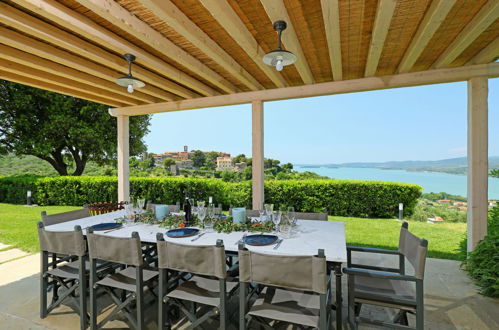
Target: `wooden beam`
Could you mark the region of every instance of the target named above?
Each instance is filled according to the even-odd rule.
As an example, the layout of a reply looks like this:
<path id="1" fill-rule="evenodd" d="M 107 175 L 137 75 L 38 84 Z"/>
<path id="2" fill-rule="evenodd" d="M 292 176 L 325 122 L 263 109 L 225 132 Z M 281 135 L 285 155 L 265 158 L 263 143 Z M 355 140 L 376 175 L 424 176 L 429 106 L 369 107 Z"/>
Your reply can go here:
<path id="1" fill-rule="evenodd" d="M 101 64 L 113 69 L 123 74 L 128 74 L 128 69 L 126 63 L 123 57 L 106 51 L 70 33 L 64 31 L 58 28 L 10 6 L 4 3 L 0 3 L 0 22 L 19 31 L 32 36 L 69 51 L 79 56 Z M 187 98 L 197 97 L 197 94 L 171 81 L 138 66 L 133 67 L 134 76 L 146 82 L 146 86 L 140 91 L 160 99 L 170 101 L 180 99 L 175 95 L 163 89 L 177 91 L 178 95 Z"/>
<path id="2" fill-rule="evenodd" d="M 82 91 L 73 89 L 50 83 L 45 82 L 40 80 L 27 77 L 17 74 L 5 71 L 0 68 L 0 79 L 6 80 L 50 91 L 91 101 L 112 106 L 122 106 L 125 104 L 110 100 L 103 97 L 97 97 L 94 95 L 86 93 Z"/>
<path id="3" fill-rule="evenodd" d="M 0 27 L 0 43 L 23 51 L 65 66 L 79 70 L 86 77 L 87 82 L 92 81 L 100 82 L 106 89 L 115 93 L 120 94 L 128 98 L 136 99 L 148 103 L 154 103 L 158 100 L 151 96 L 138 91 L 131 94 L 126 91 L 126 88 L 116 85 L 113 80 L 119 75 L 115 72 L 106 72 L 106 68 L 51 46 L 8 29 Z M 83 76 L 81 74 L 77 76 Z"/>
<path id="4" fill-rule="evenodd" d="M 480 34 L 488 28 L 499 16 L 499 1 L 495 0 L 489 0 L 473 18 L 469 24 L 464 28 L 454 40 L 440 56 L 433 65 L 434 68 L 441 68 L 449 66 L 472 42 L 478 38 Z"/>
<path id="5" fill-rule="evenodd" d="M 105 99 L 107 104 L 111 103 L 125 105 L 122 100 L 124 98 L 119 95 L 113 95 L 111 98 L 103 96 L 102 89 L 96 87 L 91 85 L 79 83 L 67 78 L 62 77 L 36 69 L 22 65 L 4 58 L 0 63 L 0 67 L 3 71 L 15 74 L 53 85 L 63 87 L 59 93 L 65 94 L 65 91 L 70 90 L 74 92 L 83 91 L 85 95 L 89 95 L 94 97 L 93 101 L 100 100 L 97 102 L 102 103 Z M 106 95 L 110 95 L 112 93 L 106 93 Z M 133 104 L 132 102 L 127 104 Z"/>
<path id="6" fill-rule="evenodd" d="M 101 96 L 129 105 L 138 105 L 140 102 L 127 96 L 114 94 L 109 88 L 114 87 L 111 83 L 84 73 L 44 59 L 36 56 L 2 44 L 0 44 L 0 55 L 3 59 L 18 63 L 28 67 L 69 79 L 73 81 L 78 82 L 96 87 L 101 88 Z"/>
<path id="7" fill-rule="evenodd" d="M 219 23 L 232 37 L 255 63 L 277 87 L 283 87 L 287 86 L 287 83 L 280 73 L 277 72 L 274 68 L 264 64 L 262 59 L 265 53 L 258 43 L 246 27 L 245 25 L 226 0 L 219 0 L 215 1 L 211 0 L 199 0 L 203 5 Z"/>
<path id="8" fill-rule="evenodd" d="M 173 66 L 167 63 L 130 42 L 108 30 L 84 16 L 53 0 L 17 0 L 16 4 L 34 12 L 43 17 L 75 33 L 96 43 L 102 47 L 109 49 L 119 54 L 130 53 L 134 54 L 137 58 L 136 63 L 159 73 L 204 95 L 219 95 L 217 91 Z"/>
<path id="9" fill-rule="evenodd" d="M 117 140 L 118 149 L 117 154 L 118 176 L 118 201 L 130 201 L 130 197 L 129 195 L 130 189 L 129 166 L 129 116 L 118 116 L 117 120 L 118 142 Z"/>
<path id="10" fill-rule="evenodd" d="M 334 81 L 342 80 L 342 62 L 341 49 L 340 28 L 339 13 L 338 0 L 321 0 L 321 4 L 326 36 L 328 46 L 329 56 Z"/>
<path id="11" fill-rule="evenodd" d="M 177 101 L 147 105 L 126 107 L 118 109 L 110 109 L 111 115 L 131 115 L 129 116 L 175 111 L 249 103 L 256 100 L 265 101 L 270 101 L 327 95 L 386 89 L 404 87 L 462 81 L 479 76 L 483 76 L 491 78 L 499 77 L 499 63 L 491 63 L 464 67 L 450 68 L 383 76 L 322 83 L 301 86 L 240 93 L 236 94 Z"/>
<path id="12" fill-rule="evenodd" d="M 434 0 L 431 4 L 419 26 L 417 31 L 404 55 L 404 56 L 398 68 L 398 72 L 401 73 L 409 72 L 437 30 L 445 19 L 457 0 Z"/>
<path id="13" fill-rule="evenodd" d="M 222 48 L 214 41 L 169 0 L 137 0 L 143 5 L 161 19 L 178 33 L 188 40 L 208 56 L 220 65 L 235 78 L 252 90 L 256 90 L 263 89 L 263 86 Z"/>
<path id="14" fill-rule="evenodd" d="M 499 37 L 493 41 L 486 47 L 483 49 L 468 62 L 467 65 L 480 64 L 482 64 L 492 62 L 498 59 L 499 57 Z"/>
<path id="15" fill-rule="evenodd" d="M 252 208 L 255 210 L 259 210 L 263 208 L 264 200 L 264 116 L 263 101 L 253 101 L 252 104 Z"/>
<path id="16" fill-rule="evenodd" d="M 210 68 L 175 44 L 124 8 L 119 4 L 113 0 L 76 0 L 81 4 L 95 13 L 105 20 L 122 29 L 158 51 L 192 71 L 227 93 L 234 93 L 237 91 L 235 86 Z"/>
<path id="17" fill-rule="evenodd" d="M 282 35 L 282 39 L 286 49 L 294 53 L 297 57 L 296 63 L 294 64 L 302 79 L 305 84 L 311 84 L 315 82 L 313 75 L 309 67 L 308 63 L 297 36 L 297 34 L 293 24 L 285 6 L 283 0 L 260 0 L 267 14 L 272 22 L 279 20 L 284 20 L 287 24 L 287 29 Z"/>
<path id="18" fill-rule="evenodd" d="M 378 6 L 374 23 L 370 46 L 365 69 L 365 76 L 367 77 L 374 76 L 376 72 L 383 48 L 390 26 L 391 21 L 396 7 L 396 0 L 379 0 Z"/>
<path id="19" fill-rule="evenodd" d="M 467 250 L 470 251 L 474 250 L 479 241 L 483 239 L 487 234 L 488 198 L 488 106 L 487 102 L 488 94 L 488 83 L 486 77 L 474 77 L 468 81 L 468 170 L 467 178 L 468 180 L 467 191 L 468 204 L 467 223 Z"/>

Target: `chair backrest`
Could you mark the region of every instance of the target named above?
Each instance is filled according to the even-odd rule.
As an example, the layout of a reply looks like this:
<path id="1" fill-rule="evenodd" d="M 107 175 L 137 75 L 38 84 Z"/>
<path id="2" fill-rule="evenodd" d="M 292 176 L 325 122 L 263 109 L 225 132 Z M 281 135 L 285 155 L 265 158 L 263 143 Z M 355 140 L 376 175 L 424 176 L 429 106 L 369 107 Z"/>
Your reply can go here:
<path id="1" fill-rule="evenodd" d="M 49 215 L 47 215 L 46 211 L 41 211 L 41 218 L 44 225 L 47 226 L 65 222 L 82 218 L 89 217 L 90 213 L 88 208 L 84 207 L 83 209 L 79 209 L 77 210 Z"/>
<path id="2" fill-rule="evenodd" d="M 327 290 L 327 278 L 326 261 L 323 250 L 319 250 L 318 256 L 291 256 L 263 254 L 243 249 L 240 245 L 239 252 L 239 273 L 241 282 L 248 282 L 257 283 L 291 289 L 311 291 L 321 294 L 325 294 Z"/>
<path id="3" fill-rule="evenodd" d="M 45 252 L 82 256 L 86 255 L 87 249 L 85 240 L 80 226 L 75 226 L 74 231 L 66 231 L 62 232 L 58 231 L 49 231 L 45 230 L 43 223 L 39 221 L 38 226 L 38 231 L 40 246 L 40 250 Z"/>
<path id="4" fill-rule="evenodd" d="M 180 205 L 168 205 L 168 210 L 171 214 L 171 212 L 175 212 L 175 213 L 180 211 Z M 158 205 L 163 205 L 161 204 L 147 203 L 146 209 L 150 210 L 154 212 L 155 212 L 155 206 Z"/>
<path id="5" fill-rule="evenodd" d="M 259 210 L 248 210 L 247 208 L 246 212 L 246 216 L 249 217 L 259 217 L 260 215 Z M 229 211 L 229 215 L 233 216 L 232 215 L 232 208 L 230 208 Z"/>
<path id="6" fill-rule="evenodd" d="M 124 205 L 128 203 L 126 202 L 98 202 L 96 203 L 88 204 L 88 207 L 91 215 L 96 215 L 103 214 L 107 213 L 124 209 Z"/>
<path id="7" fill-rule="evenodd" d="M 401 228 L 399 242 L 399 252 L 407 258 L 414 268 L 415 273 L 415 277 L 419 279 L 423 279 L 425 270 L 425 264 L 428 246 L 428 242 L 425 238 L 421 239 L 408 231 L 408 223 L 404 222 Z"/>
<path id="8" fill-rule="evenodd" d="M 158 263 L 159 268 L 169 269 L 197 274 L 199 275 L 212 276 L 222 279 L 227 277 L 225 257 L 225 251 L 222 240 L 218 240 L 216 245 L 205 245 L 201 246 L 185 245 L 165 241 L 162 234 L 158 232 L 157 239 Z"/>
<path id="9" fill-rule="evenodd" d="M 297 212 L 295 213 L 296 219 L 303 220 L 316 220 L 327 221 L 328 219 L 328 214 L 326 213 L 315 213 L 301 212 Z"/>
<path id="10" fill-rule="evenodd" d="M 90 228 L 88 230 L 87 237 L 89 253 L 91 259 L 97 259 L 135 266 L 142 266 L 143 262 L 140 238 L 137 232 L 133 232 L 131 238 L 112 237 L 94 234 Z"/>

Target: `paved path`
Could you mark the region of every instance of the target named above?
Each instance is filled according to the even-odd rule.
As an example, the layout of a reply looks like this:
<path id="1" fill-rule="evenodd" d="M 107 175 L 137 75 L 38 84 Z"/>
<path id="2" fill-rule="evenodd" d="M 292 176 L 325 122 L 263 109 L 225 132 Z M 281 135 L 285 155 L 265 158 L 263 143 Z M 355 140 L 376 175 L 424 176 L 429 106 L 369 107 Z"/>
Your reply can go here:
<path id="1" fill-rule="evenodd" d="M 475 287 L 467 276 L 459 267 L 460 262 L 454 261 L 428 258 L 425 278 L 425 302 L 426 306 L 425 319 L 425 329 L 449 330 L 454 329 L 499 329 L 499 299 L 491 299 L 478 294 Z M 68 307 L 64 306 L 57 309 L 50 316 L 43 320 L 39 319 L 39 253 L 0 265 L 0 321 L 0 329 L 24 329 L 79 329 L 79 317 Z M 380 319 L 385 319 L 394 315 L 394 311 L 380 308 L 362 308 L 364 316 L 373 315 Z M 153 304 L 147 313 L 150 329 L 155 329 L 156 313 L 156 308 Z M 127 325 L 120 321 L 113 321 L 104 327 L 110 329 L 123 329 Z M 377 265 L 388 265 L 393 263 L 385 259 L 371 259 L 365 259 Z M 216 327 L 216 322 L 212 322 L 209 327 Z M 344 281 L 344 293 L 346 294 L 346 281 Z M 179 328 L 186 327 L 184 322 Z M 360 329 L 369 329 L 364 326 Z"/>
<path id="2" fill-rule="evenodd" d="M 1 243 L 0 244 L 0 250 L 4 250 L 5 251 L 0 251 L 0 264 L 16 259 L 30 255 L 30 253 L 28 253 L 19 249 L 13 248 L 8 248 L 11 246 Z"/>

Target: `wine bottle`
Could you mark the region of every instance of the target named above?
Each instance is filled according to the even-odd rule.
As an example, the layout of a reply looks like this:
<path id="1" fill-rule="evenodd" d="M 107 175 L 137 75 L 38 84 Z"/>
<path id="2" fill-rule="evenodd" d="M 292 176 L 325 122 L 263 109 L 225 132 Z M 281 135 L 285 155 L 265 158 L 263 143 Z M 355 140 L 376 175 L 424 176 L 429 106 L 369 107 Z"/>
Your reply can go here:
<path id="1" fill-rule="evenodd" d="M 192 218 L 191 214 L 192 210 L 192 206 L 189 199 L 187 195 L 186 195 L 184 204 L 185 220 L 186 226 L 191 226 L 192 224 Z"/>

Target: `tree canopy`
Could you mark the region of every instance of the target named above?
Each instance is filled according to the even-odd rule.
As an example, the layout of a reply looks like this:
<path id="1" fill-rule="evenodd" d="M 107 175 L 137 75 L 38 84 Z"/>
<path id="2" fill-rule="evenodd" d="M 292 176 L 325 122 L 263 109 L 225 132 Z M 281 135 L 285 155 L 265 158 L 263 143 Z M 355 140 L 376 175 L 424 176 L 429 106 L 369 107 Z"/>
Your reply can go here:
<path id="1" fill-rule="evenodd" d="M 49 162 L 60 175 L 68 175 L 70 169 L 74 169 L 71 175 L 81 175 L 88 161 L 93 161 L 99 164 L 104 164 L 116 159 L 117 147 L 117 123 L 116 118 L 110 116 L 107 110 L 108 106 L 11 82 L 0 80 L 0 153 L 11 153 L 17 155 L 32 155 Z M 150 116 L 145 116 L 130 117 L 130 155 L 134 156 L 146 151 L 146 147 L 142 139 L 148 132 Z"/>

